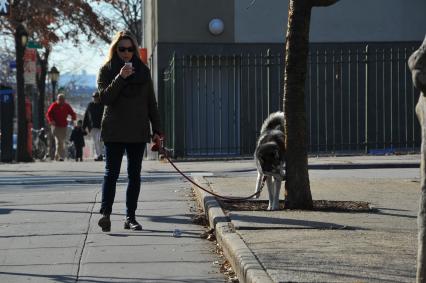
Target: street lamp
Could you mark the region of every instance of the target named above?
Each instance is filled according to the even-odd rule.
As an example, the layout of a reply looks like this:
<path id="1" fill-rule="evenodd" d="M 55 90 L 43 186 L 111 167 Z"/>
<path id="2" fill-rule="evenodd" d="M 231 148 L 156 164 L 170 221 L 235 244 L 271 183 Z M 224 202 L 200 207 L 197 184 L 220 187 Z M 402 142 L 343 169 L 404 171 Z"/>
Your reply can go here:
<path id="1" fill-rule="evenodd" d="M 211 34 L 217 36 L 223 33 L 224 31 L 224 23 L 221 19 L 217 18 L 213 18 L 209 23 L 209 30 Z"/>
<path id="2" fill-rule="evenodd" d="M 48 73 L 49 79 L 51 80 L 52 86 L 52 102 L 54 102 L 56 98 L 55 99 L 56 86 L 59 79 L 60 72 L 58 70 L 54 65 Z"/>
<path id="3" fill-rule="evenodd" d="M 26 29 L 22 23 L 17 23 L 15 33 L 16 63 L 16 79 L 17 85 L 16 89 L 17 97 L 17 121 L 18 119 L 17 127 L 18 129 L 17 134 L 17 144 L 16 159 L 18 162 L 22 161 L 26 162 L 31 160 L 31 156 L 28 147 L 28 123 L 26 115 L 25 95 L 25 91 L 24 68 L 24 58 L 25 50 L 28 39 L 28 33 Z"/>
<path id="4" fill-rule="evenodd" d="M 21 46 L 25 47 L 27 45 L 28 39 L 28 34 L 26 30 L 24 28 L 21 32 L 20 36 L 21 42 Z"/>

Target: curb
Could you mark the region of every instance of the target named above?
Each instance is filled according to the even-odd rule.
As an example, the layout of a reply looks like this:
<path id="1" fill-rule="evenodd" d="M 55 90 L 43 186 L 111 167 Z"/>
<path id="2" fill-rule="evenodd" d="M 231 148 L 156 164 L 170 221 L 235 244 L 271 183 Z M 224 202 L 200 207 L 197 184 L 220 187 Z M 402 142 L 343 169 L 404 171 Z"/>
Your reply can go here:
<path id="1" fill-rule="evenodd" d="M 308 170 L 336 170 L 359 169 L 389 169 L 402 168 L 407 169 L 416 168 L 420 168 L 420 162 L 403 162 L 397 163 L 398 162 L 394 163 L 334 163 L 312 164 L 308 164 Z"/>
<path id="2" fill-rule="evenodd" d="M 226 258 L 228 259 L 236 273 L 241 283 L 272 283 L 274 282 L 264 269 L 260 263 L 252 252 L 241 238 L 235 231 L 228 218 L 224 213 L 216 198 L 194 186 L 193 187 L 196 194 L 198 203 L 203 207 L 209 222 L 210 227 L 215 229 L 217 241 L 222 248 Z M 202 177 L 195 177 L 193 181 L 208 186 L 210 184 Z"/>

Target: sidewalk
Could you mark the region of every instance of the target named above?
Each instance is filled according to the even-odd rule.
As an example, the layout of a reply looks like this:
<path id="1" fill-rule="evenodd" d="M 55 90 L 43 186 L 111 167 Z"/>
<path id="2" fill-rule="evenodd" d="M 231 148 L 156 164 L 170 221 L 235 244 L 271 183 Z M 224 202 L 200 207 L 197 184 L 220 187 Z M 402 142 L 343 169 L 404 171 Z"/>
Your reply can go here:
<path id="1" fill-rule="evenodd" d="M 416 220 L 420 191 L 418 161 L 417 156 L 392 156 L 382 157 L 317 158 L 309 160 L 310 165 L 316 165 L 318 170 L 310 170 L 311 191 L 315 200 L 365 201 L 370 203 L 379 211 L 368 213 L 318 212 L 308 211 L 223 211 L 214 198 L 198 190 L 199 201 L 208 213 L 211 226 L 215 226 L 217 237 L 238 274 L 241 282 L 414 282 L 416 270 L 417 228 Z M 231 196 L 246 196 L 254 192 L 256 172 L 243 176 L 234 176 L 230 175 L 197 177 L 197 180 L 219 194 Z M 340 170 L 322 170 L 337 164 L 350 164 L 355 166 L 346 166 Z M 265 187 L 261 199 L 266 200 L 268 195 Z"/>
<path id="2" fill-rule="evenodd" d="M 182 182 L 169 164 L 156 161 L 144 161 L 140 205 L 141 218 L 145 231 L 138 233 L 123 231 L 122 226 L 125 182 L 119 184 L 114 209 L 112 233 L 100 233 L 96 224 L 99 207 L 99 189 L 105 163 L 88 161 L 80 163 L 70 162 L 43 162 L 0 165 L 0 282 L 22 282 L 29 278 L 33 282 L 75 282 L 77 275 L 79 282 L 222 282 L 223 278 L 212 264 L 215 259 L 206 242 L 199 239 L 200 227 L 191 224 L 187 198 L 189 185 Z M 359 156 L 309 158 L 311 187 L 314 199 L 367 201 L 379 209 L 379 213 L 347 213 L 284 211 L 229 212 L 226 216 L 211 196 L 199 194 L 209 213 L 212 225 L 216 225 L 217 237 L 243 282 L 413 282 L 415 276 L 417 229 L 416 222 L 419 188 L 419 155 L 399 156 Z M 256 174 L 254 160 L 232 161 L 178 162 L 177 166 L 221 194 L 242 196 L 253 193 Z M 183 238 L 174 238 L 170 235 L 175 227 L 184 230 Z M 6 185 L 11 179 L 22 181 L 23 185 Z M 31 186 L 32 178 L 40 178 L 40 183 Z M 125 180 L 125 162 L 123 162 L 121 179 Z M 266 200 L 266 190 L 261 197 Z M 181 273 L 188 270 L 194 274 Z M 67 184 L 58 182 L 66 179 Z M 80 182 L 90 179 L 90 183 Z"/>
<path id="3" fill-rule="evenodd" d="M 191 216 L 194 212 L 195 203 L 191 198 L 191 190 L 189 185 L 176 178 L 168 178 L 153 180 L 143 180 L 138 209 L 138 219 L 143 226 L 143 231 L 131 231 L 123 229 L 126 184 L 122 183 L 117 186 L 117 192 L 112 217 L 112 228 L 110 233 L 103 233 L 97 225 L 99 217 L 100 185 L 75 183 L 59 184 L 54 181 L 36 185 L 0 185 L 0 282 L 86 282 L 90 283 L 113 282 L 224 282 L 225 278 L 219 271 L 219 266 L 212 263 L 220 259 L 212 252 L 215 246 L 208 241 L 200 239 L 200 234 L 204 231 L 203 227 L 191 223 Z M 75 163 L 71 162 L 48 162 L 42 163 L 0 165 L 0 180 L 6 176 L 14 176 L 18 179 L 41 174 L 46 177 L 102 175 L 104 164 L 92 162 Z M 174 229 L 182 230 L 182 236 L 177 238 L 172 236 Z"/>

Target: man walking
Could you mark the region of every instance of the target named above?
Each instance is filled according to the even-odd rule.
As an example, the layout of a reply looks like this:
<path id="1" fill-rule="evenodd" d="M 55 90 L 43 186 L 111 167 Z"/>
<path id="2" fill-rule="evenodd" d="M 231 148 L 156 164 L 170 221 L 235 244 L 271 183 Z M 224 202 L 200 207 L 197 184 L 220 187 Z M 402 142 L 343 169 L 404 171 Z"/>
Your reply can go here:
<path id="1" fill-rule="evenodd" d="M 93 101 L 89 103 L 85 112 L 83 122 L 83 129 L 88 129 L 92 138 L 94 144 L 96 157 L 94 160 L 97 161 L 103 161 L 103 154 L 101 138 L 101 123 L 104 109 L 104 105 L 100 103 L 99 94 L 100 93 L 96 92 L 92 95 Z"/>
<path id="2" fill-rule="evenodd" d="M 60 161 L 64 161 L 65 157 L 65 145 L 64 145 L 66 138 L 68 122 L 67 119 L 69 115 L 74 122 L 76 119 L 76 115 L 72 108 L 65 100 L 64 94 L 58 94 L 57 100 L 50 105 L 46 114 L 47 121 L 51 126 L 53 135 L 55 139 L 56 150 L 55 153 L 55 160 Z"/>

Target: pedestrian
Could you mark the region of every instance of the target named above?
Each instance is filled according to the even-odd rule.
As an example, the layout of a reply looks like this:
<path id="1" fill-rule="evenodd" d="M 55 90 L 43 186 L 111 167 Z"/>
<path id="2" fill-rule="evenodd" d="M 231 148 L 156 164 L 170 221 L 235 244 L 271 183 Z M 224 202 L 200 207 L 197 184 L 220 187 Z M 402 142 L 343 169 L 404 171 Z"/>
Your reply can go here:
<path id="1" fill-rule="evenodd" d="M 55 144 L 56 148 L 55 153 L 55 160 L 60 161 L 64 161 L 65 157 L 65 145 L 67 130 L 68 120 L 67 122 L 68 116 L 71 116 L 72 121 L 76 121 L 76 115 L 71 106 L 66 102 L 64 94 L 60 93 L 57 97 L 57 100 L 50 105 L 46 114 L 47 121 L 51 125 L 52 133 L 55 139 Z"/>
<path id="2" fill-rule="evenodd" d="M 143 154 L 151 136 L 150 122 L 154 140 L 158 140 L 160 135 L 160 119 L 152 81 L 148 67 L 141 61 L 135 36 L 127 31 L 121 31 L 116 34 L 110 46 L 106 63 L 100 68 L 98 76 L 98 89 L 101 103 L 105 105 L 104 113 L 101 124 L 101 136 L 104 142 L 106 163 L 105 172 L 102 188 L 101 217 L 98 224 L 104 231 L 110 231 L 111 225 L 110 217 L 116 190 L 116 182 L 119 176 L 122 158 L 125 151 L 127 155 L 127 163 L 128 182 L 126 194 L 126 218 L 124 224 L 124 229 L 142 230 L 142 226 L 136 221 L 136 212 L 141 183 L 141 170 Z"/>
<path id="3" fill-rule="evenodd" d="M 76 162 L 81 161 L 83 161 L 83 149 L 85 145 L 84 136 L 88 134 L 86 132 L 83 128 L 83 122 L 82 120 L 78 120 L 76 125 L 73 129 L 69 140 L 74 143 L 74 147 L 76 152 L 75 157 Z"/>
<path id="4" fill-rule="evenodd" d="M 101 123 L 104 110 L 104 105 L 100 103 L 99 94 L 97 90 L 92 96 L 92 101 L 88 105 L 85 112 L 83 120 L 83 130 L 88 129 L 94 144 L 95 150 L 95 161 L 103 161 L 103 148 L 101 138 Z"/>

